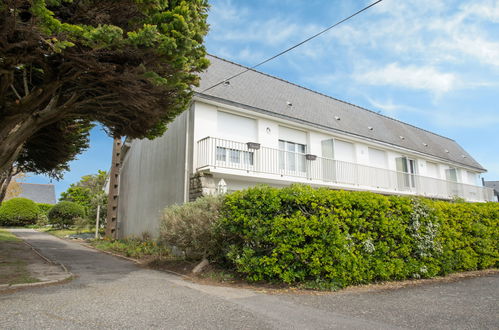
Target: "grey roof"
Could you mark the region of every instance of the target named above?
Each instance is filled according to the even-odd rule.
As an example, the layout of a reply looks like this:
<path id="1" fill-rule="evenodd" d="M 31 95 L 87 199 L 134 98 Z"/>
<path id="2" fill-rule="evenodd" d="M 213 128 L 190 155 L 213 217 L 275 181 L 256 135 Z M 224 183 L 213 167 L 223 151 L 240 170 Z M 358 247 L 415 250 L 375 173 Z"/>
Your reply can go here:
<path id="1" fill-rule="evenodd" d="M 26 198 L 32 200 L 37 203 L 41 203 L 54 204 L 56 203 L 55 188 L 53 184 L 43 184 L 23 183 L 19 183 L 22 191 L 18 197 Z"/>
<path id="2" fill-rule="evenodd" d="M 228 104 L 232 104 L 256 111 L 298 122 L 335 132 L 343 132 L 405 148 L 484 171 L 486 170 L 476 161 L 457 143 L 453 140 L 380 114 L 308 89 L 286 81 L 254 70 L 250 70 L 244 74 L 230 80 L 230 85 L 222 84 L 214 88 L 204 91 L 207 88 L 235 74 L 248 69 L 244 66 L 210 55 L 211 66 L 201 74 L 201 85 L 195 89 L 197 96 Z"/>
<path id="3" fill-rule="evenodd" d="M 499 192 L 499 181 L 484 181 L 484 185 L 487 187 L 492 188 L 496 193 L 497 195 Z"/>

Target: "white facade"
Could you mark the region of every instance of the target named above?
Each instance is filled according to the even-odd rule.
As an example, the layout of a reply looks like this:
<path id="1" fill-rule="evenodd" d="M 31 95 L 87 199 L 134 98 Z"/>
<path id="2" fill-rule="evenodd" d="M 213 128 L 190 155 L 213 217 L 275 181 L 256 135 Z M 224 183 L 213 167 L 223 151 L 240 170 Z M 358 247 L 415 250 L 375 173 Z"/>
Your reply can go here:
<path id="1" fill-rule="evenodd" d="M 223 178 L 227 185 L 228 192 L 261 183 L 277 186 L 283 186 L 293 182 L 351 190 L 366 190 L 390 194 L 417 195 L 446 199 L 460 197 L 470 201 L 484 201 L 491 200 L 490 191 L 478 185 L 480 174 L 477 170 L 417 152 L 359 137 L 325 131 L 236 107 L 209 101 L 197 99 L 192 108 L 194 133 L 192 173 L 200 171 L 211 173 L 218 180 Z M 259 149 L 248 147 L 247 142 L 259 143 Z"/>

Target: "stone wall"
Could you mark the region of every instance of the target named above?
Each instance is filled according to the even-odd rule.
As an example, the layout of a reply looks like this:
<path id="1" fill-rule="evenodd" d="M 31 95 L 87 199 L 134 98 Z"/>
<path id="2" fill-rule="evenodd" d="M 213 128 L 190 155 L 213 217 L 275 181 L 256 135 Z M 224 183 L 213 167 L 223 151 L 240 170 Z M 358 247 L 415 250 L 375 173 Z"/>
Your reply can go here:
<path id="1" fill-rule="evenodd" d="M 212 174 L 203 172 L 199 172 L 194 174 L 190 179 L 189 197 L 189 201 L 193 201 L 202 196 L 208 195 L 212 195 L 217 193 L 217 189 L 215 181 Z"/>

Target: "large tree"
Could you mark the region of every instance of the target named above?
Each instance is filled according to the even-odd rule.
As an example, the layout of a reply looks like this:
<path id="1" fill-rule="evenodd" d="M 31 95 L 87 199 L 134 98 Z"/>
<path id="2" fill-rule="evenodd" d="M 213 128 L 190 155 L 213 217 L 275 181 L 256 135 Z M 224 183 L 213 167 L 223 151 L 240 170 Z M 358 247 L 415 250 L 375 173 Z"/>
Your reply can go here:
<path id="1" fill-rule="evenodd" d="M 208 66 L 202 41 L 207 31 L 207 0 L 4 0 L 0 7 L 0 175 L 7 172 L 16 160 L 35 171 L 56 174 L 67 165 L 67 161 L 84 148 L 88 140 L 88 131 L 92 122 L 100 122 L 112 137 L 128 136 L 134 138 L 153 138 L 162 134 L 168 123 L 184 110 L 192 94 L 191 87 L 199 82 L 197 74 Z M 70 127 L 75 134 L 67 134 Z"/>

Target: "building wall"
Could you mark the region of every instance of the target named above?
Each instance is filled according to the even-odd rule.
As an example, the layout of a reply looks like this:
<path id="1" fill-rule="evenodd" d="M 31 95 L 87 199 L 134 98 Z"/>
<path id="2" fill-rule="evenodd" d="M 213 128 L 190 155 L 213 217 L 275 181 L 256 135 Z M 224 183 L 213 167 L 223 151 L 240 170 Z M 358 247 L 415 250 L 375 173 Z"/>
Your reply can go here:
<path id="1" fill-rule="evenodd" d="M 145 139 L 132 141 L 131 147 L 124 158 L 120 175 L 120 182 L 118 216 L 118 232 L 120 237 L 141 236 L 144 232 L 154 236 L 158 235 L 159 222 L 161 210 L 166 206 L 177 203 L 183 203 L 185 199 L 186 173 L 186 131 L 189 114 L 187 110 L 171 123 L 163 136 L 152 140 Z"/>
<path id="2" fill-rule="evenodd" d="M 342 157 L 350 159 L 359 164 L 374 166 L 369 157 L 369 148 L 372 148 L 385 151 L 386 155 L 385 168 L 392 171 L 397 171 L 396 158 L 405 156 L 416 161 L 416 174 L 434 177 L 445 180 L 445 173 L 446 169 L 454 167 L 458 168 L 457 174 L 458 182 L 466 184 L 477 184 L 480 173 L 445 163 L 440 160 L 406 150 L 399 149 L 374 141 L 369 141 L 336 133 L 325 132 L 310 128 L 305 125 L 302 126 L 272 117 L 265 116 L 251 111 L 233 107 L 211 104 L 197 100 L 195 104 L 193 143 L 194 156 L 194 168 L 196 164 L 196 155 L 197 141 L 207 137 L 212 137 L 240 142 L 257 142 L 263 147 L 278 149 L 278 139 L 283 139 L 298 143 L 307 143 L 307 152 L 319 156 L 324 156 L 321 144 L 323 140 L 332 139 L 353 143 L 353 155 L 340 155 L 339 153 L 344 151 L 339 150 L 335 158 L 342 159 Z M 226 113 L 256 119 L 256 141 L 254 133 L 246 136 L 243 129 L 236 135 L 232 134 L 224 134 L 220 128 L 220 113 Z M 427 169 L 427 161 L 436 164 L 436 172 L 431 175 Z M 253 174 L 256 178 L 259 174 Z"/>

